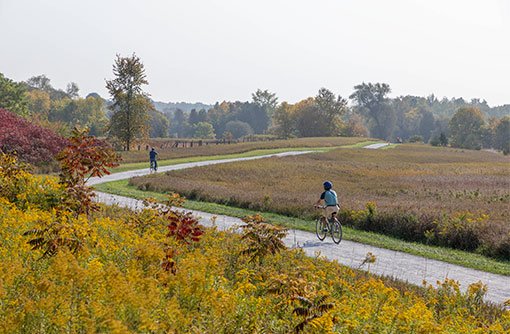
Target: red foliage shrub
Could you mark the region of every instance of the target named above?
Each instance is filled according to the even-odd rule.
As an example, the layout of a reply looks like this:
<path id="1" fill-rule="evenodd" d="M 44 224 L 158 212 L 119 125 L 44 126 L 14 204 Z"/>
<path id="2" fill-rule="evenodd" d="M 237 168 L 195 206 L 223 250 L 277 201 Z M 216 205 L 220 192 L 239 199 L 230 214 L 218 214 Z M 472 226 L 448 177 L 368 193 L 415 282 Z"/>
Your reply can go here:
<path id="1" fill-rule="evenodd" d="M 86 135 L 87 130 L 82 130 L 75 128 L 72 132 L 69 143 L 57 156 L 61 166 L 60 183 L 64 185 L 67 195 L 64 203 L 72 210 L 79 214 L 88 213 L 97 209 L 97 204 L 93 202 L 94 194 L 92 188 L 86 185 L 87 181 L 90 177 L 99 177 L 110 174 L 108 168 L 117 167 L 120 156 L 115 153 L 108 143 L 91 136 Z"/>
<path id="2" fill-rule="evenodd" d="M 199 223 L 198 220 L 193 217 L 191 213 L 184 214 L 175 213 L 168 215 L 169 224 L 167 237 L 173 237 L 177 240 L 186 244 L 191 244 L 191 242 L 198 242 L 201 236 L 204 232 L 202 227 Z"/>
<path id="3" fill-rule="evenodd" d="M 67 141 L 50 130 L 33 124 L 27 120 L 12 113 L 4 109 L 0 109 L 0 150 L 5 153 L 16 154 L 20 160 L 31 163 L 36 165 L 49 162 L 53 160 L 55 155 L 67 144 Z"/>
<path id="4" fill-rule="evenodd" d="M 175 211 L 167 207 L 168 209 L 162 209 L 161 214 L 170 222 L 167 226 L 168 230 L 167 237 L 173 238 L 179 243 L 190 246 L 194 243 L 199 242 L 201 237 L 204 233 L 204 229 L 202 225 L 199 224 L 198 220 L 189 213 Z M 177 269 L 176 259 L 180 251 L 176 247 L 176 245 L 171 245 L 167 244 L 165 248 L 165 257 L 164 257 L 161 265 L 164 270 L 176 275 Z M 172 196 L 170 200 L 172 201 Z"/>

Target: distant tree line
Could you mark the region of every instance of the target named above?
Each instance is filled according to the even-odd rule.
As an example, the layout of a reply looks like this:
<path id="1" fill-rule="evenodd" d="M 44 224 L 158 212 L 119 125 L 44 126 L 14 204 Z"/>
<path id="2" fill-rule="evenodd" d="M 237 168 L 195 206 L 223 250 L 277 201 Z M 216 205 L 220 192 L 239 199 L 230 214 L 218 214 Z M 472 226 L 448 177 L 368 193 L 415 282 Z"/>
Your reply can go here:
<path id="1" fill-rule="evenodd" d="M 80 97 L 78 85 L 72 82 L 68 84 L 65 90 L 54 88 L 51 84 L 50 79 L 43 75 L 31 77 L 25 82 L 18 83 L 6 78 L 0 72 L 0 107 L 4 108 L 21 116 L 27 117 L 34 122 L 54 130 L 63 135 L 67 135 L 76 126 L 88 127 L 92 135 L 100 136 L 104 135 L 108 121 L 105 102 L 98 94 L 93 93 L 84 98 Z"/>
<path id="2" fill-rule="evenodd" d="M 448 100 L 446 97 L 439 101 L 433 94 L 427 97 L 403 96 L 391 99 L 386 97 L 391 88 L 386 84 L 379 84 L 363 83 L 354 87 L 355 91 L 350 97 L 354 103 L 353 112 L 363 116 L 371 136 L 388 140 L 421 141 L 437 146 L 445 146 L 449 144 L 453 147 L 473 149 L 494 148 L 501 150 L 508 154 L 510 150 L 510 133 L 508 126 L 510 111 L 510 105 L 490 108 L 485 101 L 474 99 L 468 102 L 461 98 Z"/>
<path id="3" fill-rule="evenodd" d="M 208 110 L 202 109 L 199 110 L 193 109 L 188 114 L 178 108 L 174 113 L 170 122 L 170 133 L 174 134 L 178 137 L 205 138 L 239 138 L 247 135 L 267 133 L 271 123 L 271 117 L 277 105 L 277 99 L 274 94 L 264 91 L 259 90 L 254 93 L 250 102 L 228 102 L 216 103 L 213 107 Z"/>
<path id="4" fill-rule="evenodd" d="M 194 103 L 182 102 L 167 102 L 153 101 L 154 106 L 156 110 L 160 111 L 167 114 L 170 114 L 174 112 L 178 109 L 188 113 L 193 109 L 198 110 L 203 109 L 208 110 L 213 106 L 211 105 L 198 102 Z"/>
<path id="5" fill-rule="evenodd" d="M 133 54 L 130 58 L 117 56 L 113 69 L 115 78 L 106 82 L 112 100 L 105 100 L 95 93 L 88 94 L 85 98 L 80 97 L 77 84 L 70 82 L 64 90 L 54 88 L 47 77 L 43 75 L 33 77 L 24 82 L 17 83 L 0 74 L 0 107 L 30 118 L 40 124 L 51 128 L 64 135 L 77 125 L 89 127 L 91 135 L 104 136 L 120 140 L 124 149 L 128 149 L 133 140 L 148 137 L 159 137 L 236 139 L 255 134 L 270 134 L 280 138 L 330 136 L 369 136 L 390 141 L 424 142 L 429 144 L 474 149 L 493 148 L 510 153 L 510 104 L 490 108 L 485 100 L 475 99 L 468 101 L 461 98 L 439 99 L 432 95 L 426 97 L 404 96 L 389 98 L 390 86 L 384 83 L 363 83 L 356 85 L 351 95 L 346 99 L 323 87 L 315 95 L 295 103 L 279 102 L 275 93 L 260 89 L 253 93 L 251 101 L 223 101 L 210 106 L 203 104 L 168 104 L 152 101 L 141 87 L 148 84 L 141 60 Z"/>
<path id="6" fill-rule="evenodd" d="M 182 138 L 239 138 L 253 134 L 271 134 L 280 138 L 330 136 L 369 136 L 390 141 L 400 141 L 423 142 L 438 146 L 440 145 L 474 149 L 493 148 L 509 152 L 510 133 L 506 130 L 510 113 L 510 104 L 492 108 L 484 101 L 474 99 L 468 102 L 460 98 L 438 100 L 433 94 L 427 97 L 407 96 L 389 98 L 390 86 L 383 83 L 363 83 L 354 87 L 354 92 L 349 96 L 350 106 L 348 100 L 322 87 L 314 97 L 310 97 L 293 104 L 286 102 L 279 103 L 275 93 L 259 90 L 252 95 L 252 101 L 220 102 L 208 109 L 193 109 L 188 113 L 180 109 L 175 110 L 167 115 L 170 121 L 169 135 Z M 468 127 L 465 123 L 470 120 L 474 123 Z"/>

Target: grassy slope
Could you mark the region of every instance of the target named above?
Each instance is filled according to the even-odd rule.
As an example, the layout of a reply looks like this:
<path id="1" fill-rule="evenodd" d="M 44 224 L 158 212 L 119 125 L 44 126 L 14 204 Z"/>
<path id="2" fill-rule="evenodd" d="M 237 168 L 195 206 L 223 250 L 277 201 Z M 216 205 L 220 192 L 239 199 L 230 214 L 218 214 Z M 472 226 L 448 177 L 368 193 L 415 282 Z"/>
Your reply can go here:
<path id="1" fill-rule="evenodd" d="M 354 210 L 364 209 L 366 202 L 375 202 L 379 212 L 403 211 L 426 217 L 476 210 L 490 215 L 490 223 L 507 232 L 505 225 L 510 216 L 508 209 L 510 195 L 508 191 L 510 184 L 509 160 L 505 157 L 484 152 L 438 149 L 429 146 L 405 144 L 385 150 L 339 149 L 313 154 L 239 162 L 174 171 L 149 178 L 135 178 L 132 184 L 144 186 L 144 190 L 179 192 L 188 198 L 283 214 L 289 216 L 310 217 L 316 214 L 309 203 L 314 203 L 325 179 L 331 180 L 340 196 L 343 208 Z"/>
<path id="2" fill-rule="evenodd" d="M 205 155 L 189 157 L 183 157 L 158 161 L 158 165 L 159 167 L 186 163 L 222 159 L 243 158 L 250 157 L 294 151 L 326 151 L 342 147 L 345 148 L 358 148 L 375 143 L 377 141 L 362 141 L 355 144 L 335 146 L 305 147 L 307 146 L 299 147 L 276 148 L 268 149 L 260 149 L 239 153 L 216 155 Z M 139 169 L 148 168 L 148 161 L 141 162 L 134 162 L 121 164 L 120 166 L 111 170 L 112 173 L 115 173 Z"/>
<path id="3" fill-rule="evenodd" d="M 408 253 L 484 271 L 510 276 L 510 262 L 498 261 L 477 254 L 416 243 L 407 242 L 394 238 L 378 234 L 356 230 L 344 226 L 344 238 L 350 240 L 385 248 Z M 128 185 L 128 180 L 124 180 L 97 185 L 95 188 L 99 191 L 141 199 L 149 197 L 153 197 L 159 200 L 164 200 L 166 195 L 159 193 L 142 191 Z M 187 201 L 184 206 L 185 208 L 199 210 L 212 213 L 232 216 L 237 217 L 243 217 L 247 215 L 251 215 L 258 212 L 212 203 L 208 203 L 192 201 Z M 275 224 L 291 228 L 314 232 L 315 228 L 314 224 L 309 221 L 285 216 L 272 213 L 262 212 L 261 214 Z"/>

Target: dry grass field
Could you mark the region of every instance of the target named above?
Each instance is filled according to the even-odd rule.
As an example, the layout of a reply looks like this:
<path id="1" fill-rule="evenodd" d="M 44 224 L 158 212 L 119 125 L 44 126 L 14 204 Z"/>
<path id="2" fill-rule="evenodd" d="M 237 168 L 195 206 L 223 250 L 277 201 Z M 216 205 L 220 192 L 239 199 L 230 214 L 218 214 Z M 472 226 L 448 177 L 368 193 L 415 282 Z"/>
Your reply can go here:
<path id="1" fill-rule="evenodd" d="M 449 149 L 420 145 L 402 145 L 394 149 L 385 150 L 343 149 L 294 157 L 274 158 L 212 166 L 172 172 L 144 178 L 133 179 L 132 183 L 145 190 L 176 191 L 190 198 L 303 217 L 310 217 L 316 214 L 312 206 L 321 192 L 323 180 L 331 180 L 349 219 L 356 225 L 356 216 L 363 215 L 363 210 L 369 201 L 375 203 L 379 219 L 375 225 L 367 226 L 367 212 L 363 223 L 358 223 L 361 228 L 398 236 L 409 240 L 428 241 L 468 250 L 477 250 L 490 255 L 507 257 L 510 237 L 510 158 L 490 152 Z"/>
<path id="2" fill-rule="evenodd" d="M 242 153 L 254 150 L 264 149 L 287 148 L 327 147 L 333 147 L 337 146 L 350 145 L 371 139 L 356 137 L 325 137 L 321 138 L 299 138 L 286 140 L 263 141 L 226 144 L 212 144 L 208 145 L 183 148 L 159 148 L 164 142 L 156 140 L 152 143 L 158 152 L 158 159 L 161 160 L 210 155 L 220 155 Z M 122 163 L 145 162 L 148 160 L 148 152 L 144 150 L 138 151 L 120 152 L 123 159 Z"/>

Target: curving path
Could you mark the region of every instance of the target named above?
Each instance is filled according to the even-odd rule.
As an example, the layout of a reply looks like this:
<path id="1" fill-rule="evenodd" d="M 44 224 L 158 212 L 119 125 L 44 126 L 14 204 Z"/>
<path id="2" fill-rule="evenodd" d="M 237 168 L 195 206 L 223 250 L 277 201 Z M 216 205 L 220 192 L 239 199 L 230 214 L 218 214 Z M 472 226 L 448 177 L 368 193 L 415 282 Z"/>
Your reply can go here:
<path id="1" fill-rule="evenodd" d="M 368 149 L 378 149 L 383 147 L 388 146 L 391 144 L 389 143 L 377 143 L 369 145 L 363 147 L 363 148 Z"/>
<path id="2" fill-rule="evenodd" d="M 422 284 L 424 280 L 428 283 L 435 285 L 437 281 L 442 281 L 446 278 L 458 280 L 464 290 L 469 284 L 481 281 L 489 286 L 485 300 L 497 303 L 502 303 L 510 298 L 510 277 L 489 273 L 439 261 L 350 241 L 344 240 L 338 245 L 334 244 L 329 237 L 323 242 L 319 241 L 313 233 L 296 230 L 290 230 L 285 240 L 287 247 L 300 247 L 310 256 L 320 255 L 353 268 L 359 268 L 368 251 L 376 256 L 376 262 L 362 268 L 376 274 L 390 276 L 418 285 Z M 251 160 L 276 156 L 280 157 L 310 153 L 308 150 L 301 152 L 289 152 L 253 157 L 205 161 L 161 167 L 158 171 L 168 171 L 229 162 Z M 240 219 L 232 217 L 212 214 L 188 209 L 200 218 L 200 222 L 206 226 L 212 226 L 212 217 L 216 217 L 214 224 L 220 229 L 229 229 L 242 223 Z M 134 209 L 143 208 L 142 201 L 126 197 L 97 192 L 97 200 L 107 204 L 113 204 Z M 90 185 L 124 179 L 148 174 L 148 169 L 144 169 L 112 174 L 102 178 L 92 178 L 88 181 Z"/>
<path id="3" fill-rule="evenodd" d="M 203 166 L 232 162 L 245 161 L 258 159 L 272 157 L 281 157 L 298 155 L 315 152 L 313 151 L 291 151 L 282 153 L 263 155 L 250 157 L 225 159 L 211 160 L 166 166 L 158 167 L 158 172 L 164 172 Z M 104 176 L 100 178 L 95 177 L 88 180 L 88 184 L 91 185 L 132 178 L 138 176 L 143 176 L 149 174 L 149 168 L 129 171 L 116 173 Z"/>

